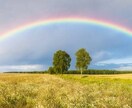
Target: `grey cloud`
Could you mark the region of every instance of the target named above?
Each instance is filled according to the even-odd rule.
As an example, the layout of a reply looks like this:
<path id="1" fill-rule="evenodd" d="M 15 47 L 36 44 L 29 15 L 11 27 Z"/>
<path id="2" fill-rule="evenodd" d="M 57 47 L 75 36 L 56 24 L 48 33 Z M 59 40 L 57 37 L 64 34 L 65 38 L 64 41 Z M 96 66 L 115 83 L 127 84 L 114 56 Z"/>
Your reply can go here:
<path id="1" fill-rule="evenodd" d="M 13 65 L 20 64 L 20 65 L 27 64 L 40 64 L 44 64 L 47 62 L 51 64 L 53 54 L 55 51 L 60 49 L 65 50 L 72 56 L 73 60 L 73 65 L 75 61 L 74 53 L 80 48 L 83 47 L 87 49 L 90 53 L 93 59 L 93 63 L 95 63 L 103 60 L 107 60 L 117 56 L 120 57 L 126 56 L 132 54 L 131 49 L 131 39 L 125 35 L 121 33 L 116 33 L 116 31 L 110 30 L 105 28 L 101 28 L 89 25 L 79 24 L 68 24 L 64 23 L 66 24 L 54 24 L 49 26 L 39 27 L 20 33 L 14 35 L 17 35 L 13 37 L 0 42 L 0 64 L 3 65 L 9 65 L 9 64 Z M 129 54 L 125 52 L 129 50 Z M 122 36 L 118 35 L 120 34 L 124 35 Z"/>
<path id="2" fill-rule="evenodd" d="M 103 65 L 114 64 L 118 65 L 123 64 L 121 65 L 128 64 L 132 64 L 132 57 L 126 57 L 122 58 L 115 58 L 109 59 L 102 61 L 97 62 L 97 65 Z"/>
<path id="3" fill-rule="evenodd" d="M 115 58 L 121 59 L 130 56 L 132 53 L 132 38 L 127 36 L 126 34 L 103 27 L 91 25 L 73 24 L 61 24 L 63 25 L 55 24 L 57 25 L 52 25 L 44 27 L 38 27 L 21 33 L 15 34 L 16 36 L 10 38 L 0 42 L 0 65 L 13 65 L 20 64 L 18 65 L 29 64 L 44 64 L 48 63 L 47 65 L 51 64 L 52 55 L 56 50 L 60 49 L 65 50 L 70 53 L 73 59 L 72 66 L 74 65 L 75 59 L 74 55 L 75 51 L 82 47 L 86 48 L 90 53 L 93 59 L 92 64 L 93 65 L 99 62 L 109 60 Z M 132 10 L 131 6 L 132 2 L 131 0 L 72 0 L 33 0 L 5 0 L 0 0 L 0 34 L 12 30 L 12 29 L 25 24 L 28 22 L 32 22 L 38 20 L 42 20 L 50 18 L 65 17 L 69 17 L 74 16 L 95 18 L 100 20 L 104 20 L 119 24 L 126 27 L 131 28 L 132 26 L 130 23 L 132 19 L 132 15 L 130 14 Z M 110 68 L 114 67 L 113 64 Z"/>
<path id="4" fill-rule="evenodd" d="M 0 21 L 1 25 L 0 28 L 2 29 L 6 28 L 6 30 L 8 29 L 24 23 L 36 20 L 51 18 L 62 17 L 75 16 L 84 17 L 88 17 L 100 19 L 113 22 L 126 26 L 130 27 L 132 26 L 128 23 L 132 20 L 132 15 L 130 14 L 132 10 L 131 5 L 132 5 L 132 1 L 130 0 L 106 0 L 71 0 L 73 1 L 65 0 L 39 0 L 35 1 L 31 0 L 12 0 L 14 1 L 9 0 L 3 1 L 1 0 L 0 10 Z"/>

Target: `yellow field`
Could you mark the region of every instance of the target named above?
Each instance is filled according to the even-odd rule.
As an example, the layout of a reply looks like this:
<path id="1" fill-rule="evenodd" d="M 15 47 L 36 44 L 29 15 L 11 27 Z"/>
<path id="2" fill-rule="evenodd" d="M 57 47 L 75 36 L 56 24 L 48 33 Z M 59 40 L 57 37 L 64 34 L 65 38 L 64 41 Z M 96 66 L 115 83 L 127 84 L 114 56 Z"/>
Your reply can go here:
<path id="1" fill-rule="evenodd" d="M 76 75 L 60 75 L 38 74 L 0 74 L 0 108 L 132 108 L 132 74 L 110 75 L 82 75 L 84 76 Z"/>

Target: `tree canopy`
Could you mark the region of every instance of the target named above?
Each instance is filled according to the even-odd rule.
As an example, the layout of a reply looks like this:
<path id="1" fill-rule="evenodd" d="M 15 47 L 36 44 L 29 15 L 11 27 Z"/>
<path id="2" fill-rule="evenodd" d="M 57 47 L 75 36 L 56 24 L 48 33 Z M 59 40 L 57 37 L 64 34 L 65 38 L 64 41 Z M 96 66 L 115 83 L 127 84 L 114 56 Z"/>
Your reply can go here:
<path id="1" fill-rule="evenodd" d="M 75 53 L 76 57 L 76 68 L 80 70 L 81 71 L 81 75 L 83 71 L 87 69 L 89 64 L 90 64 L 91 60 L 92 60 L 88 52 L 83 48 L 80 49 Z"/>
<path id="2" fill-rule="evenodd" d="M 60 73 L 63 74 L 63 72 L 68 71 L 68 70 L 70 67 L 71 58 L 69 54 L 67 52 L 60 50 L 58 50 L 55 54 L 54 52 L 53 63 L 53 68 L 56 73 Z"/>

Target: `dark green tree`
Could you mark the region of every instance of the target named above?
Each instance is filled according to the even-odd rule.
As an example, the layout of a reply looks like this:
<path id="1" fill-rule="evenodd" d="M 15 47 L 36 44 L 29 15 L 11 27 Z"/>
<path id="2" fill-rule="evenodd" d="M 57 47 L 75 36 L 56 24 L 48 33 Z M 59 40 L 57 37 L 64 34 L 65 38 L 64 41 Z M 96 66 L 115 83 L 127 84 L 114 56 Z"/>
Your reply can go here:
<path id="1" fill-rule="evenodd" d="M 48 73 L 53 74 L 55 74 L 54 68 L 53 67 L 49 67 L 48 72 Z"/>
<path id="2" fill-rule="evenodd" d="M 54 54 L 53 61 L 53 67 L 55 72 L 57 73 L 61 73 L 62 75 L 66 70 L 67 72 L 70 67 L 71 58 L 69 54 L 64 51 L 60 50 L 59 50 Z"/>
<path id="3" fill-rule="evenodd" d="M 91 60 L 92 60 L 88 52 L 83 48 L 80 49 L 75 53 L 76 57 L 76 67 L 81 73 L 82 76 L 83 71 L 87 69 L 89 64 L 90 64 Z"/>

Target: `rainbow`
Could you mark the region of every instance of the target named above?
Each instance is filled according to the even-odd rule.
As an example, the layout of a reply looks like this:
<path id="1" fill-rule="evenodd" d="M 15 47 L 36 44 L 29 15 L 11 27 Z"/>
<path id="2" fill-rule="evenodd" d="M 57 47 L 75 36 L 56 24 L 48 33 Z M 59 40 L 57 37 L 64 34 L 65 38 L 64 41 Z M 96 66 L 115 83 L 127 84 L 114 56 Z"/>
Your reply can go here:
<path id="1" fill-rule="evenodd" d="M 34 22 L 27 24 L 21 26 L 11 30 L 5 33 L 0 36 L 0 40 L 7 39 L 5 38 L 11 37 L 16 35 L 14 34 L 17 34 L 33 28 L 36 27 L 40 26 L 44 26 L 52 24 L 61 23 L 78 23 L 91 24 L 105 27 L 121 32 L 126 34 L 130 36 L 132 36 L 132 31 L 127 28 L 126 28 L 122 26 L 107 22 L 94 19 L 86 18 L 58 18 L 54 19 L 51 19 L 39 21 Z"/>

